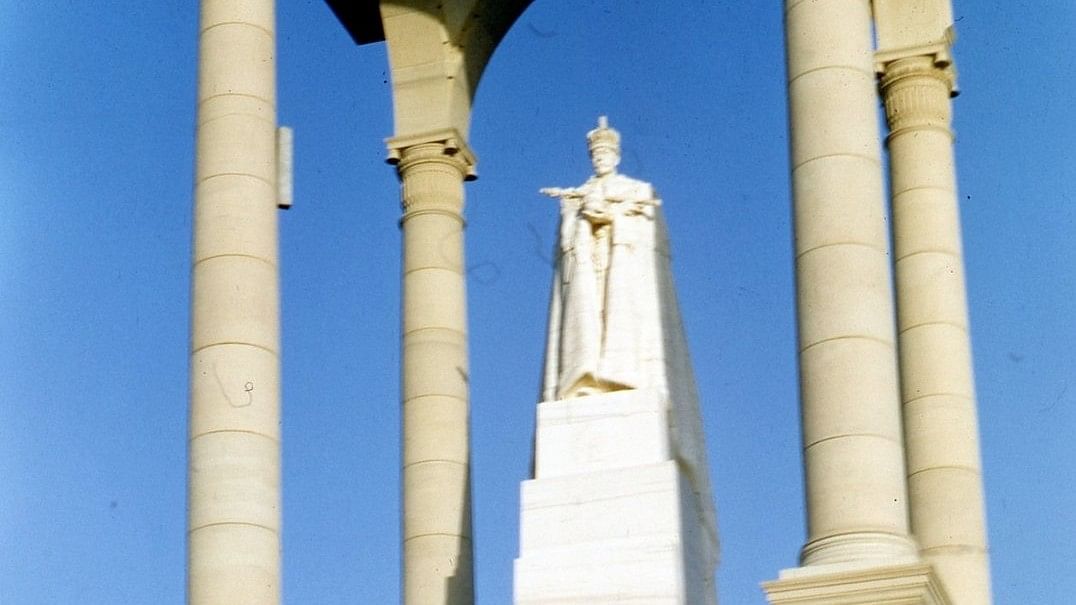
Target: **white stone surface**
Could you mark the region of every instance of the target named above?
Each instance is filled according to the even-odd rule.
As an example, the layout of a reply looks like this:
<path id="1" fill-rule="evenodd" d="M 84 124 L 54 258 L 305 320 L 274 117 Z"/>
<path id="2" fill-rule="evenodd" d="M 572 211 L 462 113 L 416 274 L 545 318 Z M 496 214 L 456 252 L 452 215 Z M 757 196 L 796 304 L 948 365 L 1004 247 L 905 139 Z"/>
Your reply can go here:
<path id="1" fill-rule="evenodd" d="M 608 393 L 600 397 L 582 397 L 543 403 L 538 406 L 537 425 L 542 428 L 537 432 L 534 463 L 536 476 L 545 478 L 579 474 L 658 462 L 672 459 L 669 434 L 670 419 L 668 405 L 657 390 L 641 391 L 635 389 Z M 630 448 L 625 448 L 624 443 L 632 444 Z"/>
<path id="2" fill-rule="evenodd" d="M 880 563 L 915 553 L 916 547 L 909 534 L 904 452 L 902 436 L 890 261 L 887 244 L 870 3 L 841 0 L 786 0 L 785 16 L 788 66 L 802 415 L 808 538 L 800 556 L 803 566 L 870 560 Z"/>
<path id="3" fill-rule="evenodd" d="M 695 382 L 682 324 L 670 262 L 670 251 L 661 203 L 650 184 L 618 174 L 620 136 L 601 119 L 598 127 L 587 135 L 595 175 L 578 187 L 542 189 L 544 193 L 561 199 L 561 225 L 549 323 L 542 400 L 549 401 L 628 388 L 655 389 L 666 394 L 669 402 L 670 453 L 687 467 L 689 476 L 706 501 L 712 502 Z M 602 244 L 603 237 L 597 232 L 608 228 L 605 244 L 609 249 L 605 278 L 599 281 L 592 270 L 576 273 L 578 257 L 574 244 L 566 244 L 563 239 L 590 228 L 593 243 Z M 595 313 L 590 291 L 582 290 L 583 302 L 572 300 L 580 291 L 575 281 L 604 283 L 603 303 Z M 601 197 L 590 202 L 591 207 L 600 206 L 605 217 L 595 223 L 583 199 Z"/>
<path id="4" fill-rule="evenodd" d="M 798 313 L 808 524 L 808 540 L 801 553 L 801 568 L 782 572 L 780 581 L 766 584 L 772 603 L 938 603 L 931 590 L 904 592 L 892 588 L 944 583 L 955 604 L 985 605 L 990 602 L 972 379 L 951 144 L 949 96 L 955 90 L 950 53 L 952 14 L 949 0 L 847 2 L 843 0 L 785 0 L 796 241 Z M 898 330 L 893 330 L 894 310 L 881 190 L 876 74 L 880 74 L 888 125 Z M 929 583 L 913 580 L 916 565 L 930 573 Z M 899 387 L 893 361 L 894 344 L 900 347 Z"/>
<path id="5" fill-rule="evenodd" d="M 467 145 L 472 100 L 481 76 L 496 46 L 525 6 L 502 6 L 503 2 L 422 2 L 380 2 L 381 22 L 390 63 L 394 125 L 392 138 L 388 140 L 389 162 L 397 166 L 402 185 L 403 277 L 402 409 L 403 421 L 403 463 L 402 602 L 408 605 L 473 603 L 468 414 L 468 343 L 464 252 L 463 181 L 475 179 L 475 159 Z"/>
<path id="6" fill-rule="evenodd" d="M 199 36 L 199 77 L 192 282 L 188 496 L 187 602 L 191 605 L 267 605 L 280 602 L 281 582 L 280 534 L 281 518 L 280 441 L 279 277 L 277 243 L 277 158 L 275 102 L 275 13 L 273 0 L 226 1 L 202 0 Z"/>
<path id="7" fill-rule="evenodd" d="M 947 41 L 940 50 L 934 46 L 884 47 L 879 57 L 901 57 L 879 63 L 882 71 L 881 86 L 889 128 L 892 212 L 901 371 L 911 527 L 924 559 L 934 564 L 941 581 L 947 586 L 955 605 L 988 605 L 992 602 L 975 396 L 952 140 L 950 98 L 955 86 L 948 44 L 950 22 L 919 32 L 924 44 L 941 37 Z M 885 29 L 901 31 L 923 30 L 915 10 L 893 8 L 877 18 L 891 21 Z M 948 0 L 931 0 L 942 17 L 948 14 Z"/>
<path id="8" fill-rule="evenodd" d="M 771 605 L 950 605 L 952 602 L 929 564 L 895 560 L 888 563 L 846 563 L 805 567 L 782 571 L 780 579 L 762 584 Z"/>
<path id="9" fill-rule="evenodd" d="M 651 385 L 660 371 L 653 362 L 661 360 L 658 325 L 659 303 L 655 290 L 655 254 L 668 254 L 656 239 L 655 220 L 659 203 L 650 184 L 617 173 L 619 135 L 603 122 L 588 135 L 595 175 L 577 188 L 545 188 L 542 192 L 560 199 L 561 221 L 550 328 L 550 344 L 543 398 L 548 401 L 582 394 Z"/>
<path id="10" fill-rule="evenodd" d="M 713 576 L 718 554 L 717 530 L 712 505 L 701 497 L 683 466 L 670 457 L 669 403 L 658 390 L 630 390 L 540 404 L 536 461 L 541 461 L 534 480 L 523 482 L 521 494 L 521 553 L 515 567 L 515 603 L 530 605 L 559 603 L 717 603 Z M 576 465 L 571 457 L 582 456 Z"/>
<path id="11" fill-rule="evenodd" d="M 396 164 L 402 187 L 403 288 L 402 333 L 402 498 L 403 604 L 470 603 L 474 601 L 468 415 L 469 406 L 466 296 L 463 231 L 464 182 L 475 163 L 459 132 L 448 129 L 421 136 L 389 139 L 390 160 Z"/>
<path id="12" fill-rule="evenodd" d="M 577 188 L 548 188 L 542 192 L 561 199 L 562 222 L 552 303 L 542 403 L 538 405 L 533 479 L 522 484 L 520 556 L 515 565 L 515 603 L 525 605 L 583 603 L 716 603 L 714 572 L 718 555 L 717 528 L 695 387 L 671 276 L 667 239 L 659 202 L 650 184 L 617 174 L 620 136 L 603 121 L 587 136 L 596 175 Z"/>
<path id="13" fill-rule="evenodd" d="M 951 0 L 872 0 L 879 50 L 899 50 L 937 44 L 948 45 L 951 40 L 950 32 L 953 21 Z"/>

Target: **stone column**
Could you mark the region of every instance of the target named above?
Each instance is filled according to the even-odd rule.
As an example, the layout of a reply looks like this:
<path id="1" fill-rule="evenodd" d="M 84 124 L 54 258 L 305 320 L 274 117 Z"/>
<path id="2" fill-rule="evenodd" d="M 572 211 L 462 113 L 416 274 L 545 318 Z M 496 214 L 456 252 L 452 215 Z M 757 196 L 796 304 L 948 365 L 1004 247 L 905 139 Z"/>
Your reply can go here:
<path id="1" fill-rule="evenodd" d="M 192 289 L 188 503 L 188 603 L 195 605 L 272 604 L 280 601 L 280 389 L 276 155 L 274 2 L 270 0 L 203 0 L 201 6 Z"/>
<path id="2" fill-rule="evenodd" d="M 907 56 L 883 63 L 881 85 L 890 132 L 889 147 L 899 339 L 911 522 L 923 558 L 932 564 L 956 605 L 988 605 L 991 600 L 982 481 L 958 205 L 955 181 L 950 97 L 954 90 L 953 72 L 946 47 L 942 53 Z"/>
<path id="3" fill-rule="evenodd" d="M 871 10 L 867 0 L 787 0 L 786 11 L 800 364 L 800 386 L 806 478 L 808 540 L 801 553 L 801 565 L 881 562 L 915 558 L 915 546 L 908 536 L 907 505 L 890 277 L 873 63 Z"/>
<path id="4" fill-rule="evenodd" d="M 390 162 L 396 164 L 402 185 L 403 286 L 402 290 L 403 550 L 403 602 L 408 605 L 473 604 L 472 542 L 469 465 L 469 418 L 466 296 L 463 239 L 463 180 L 473 178 L 474 159 L 460 135 L 453 130 L 389 140 Z"/>

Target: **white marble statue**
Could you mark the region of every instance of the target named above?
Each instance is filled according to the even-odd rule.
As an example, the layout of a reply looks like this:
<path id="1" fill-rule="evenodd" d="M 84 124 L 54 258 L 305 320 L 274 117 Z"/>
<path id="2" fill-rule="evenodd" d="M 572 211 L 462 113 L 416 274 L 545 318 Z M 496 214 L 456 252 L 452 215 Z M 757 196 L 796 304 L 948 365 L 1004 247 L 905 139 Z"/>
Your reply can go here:
<path id="1" fill-rule="evenodd" d="M 577 188 L 543 188 L 541 193 L 560 199 L 561 217 L 556 274 L 551 312 L 550 339 L 543 397 L 549 401 L 644 386 L 646 372 L 639 365 L 644 358 L 641 325 L 646 323 L 644 316 L 652 307 L 647 278 L 653 275 L 656 212 L 660 202 L 650 184 L 619 174 L 616 169 L 620 161 L 619 132 L 609 127 L 604 116 L 599 119 L 599 126 L 586 135 L 595 174 Z"/>
<path id="2" fill-rule="evenodd" d="M 518 605 L 646 603 L 685 603 L 715 605 L 714 570 L 718 562 L 719 540 L 697 392 L 674 285 L 663 207 L 650 184 L 618 174 L 620 135 L 604 119 L 586 136 L 595 174 L 578 187 L 540 190 L 560 201 L 560 221 L 542 393 L 536 412 L 533 475 L 521 488 L 520 555 L 515 564 L 515 601 Z"/>

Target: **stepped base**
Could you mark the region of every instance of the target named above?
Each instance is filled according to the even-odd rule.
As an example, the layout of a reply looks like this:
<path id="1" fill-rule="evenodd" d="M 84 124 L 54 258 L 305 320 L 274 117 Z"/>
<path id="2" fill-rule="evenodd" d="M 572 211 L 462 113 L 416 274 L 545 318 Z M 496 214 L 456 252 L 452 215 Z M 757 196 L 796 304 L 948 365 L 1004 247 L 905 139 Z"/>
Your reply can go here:
<path id="1" fill-rule="evenodd" d="M 950 601 L 930 565 L 925 563 L 910 563 L 865 567 L 861 564 L 835 564 L 803 567 L 782 571 L 778 580 L 763 583 L 770 605 L 950 605 Z"/>
<path id="2" fill-rule="evenodd" d="M 718 554 L 711 508 L 704 507 L 680 464 L 670 458 L 667 402 L 654 391 L 626 391 L 539 405 L 535 479 L 523 482 L 521 489 L 520 557 L 515 561 L 515 605 L 687 604 L 716 605 L 713 571 Z"/>

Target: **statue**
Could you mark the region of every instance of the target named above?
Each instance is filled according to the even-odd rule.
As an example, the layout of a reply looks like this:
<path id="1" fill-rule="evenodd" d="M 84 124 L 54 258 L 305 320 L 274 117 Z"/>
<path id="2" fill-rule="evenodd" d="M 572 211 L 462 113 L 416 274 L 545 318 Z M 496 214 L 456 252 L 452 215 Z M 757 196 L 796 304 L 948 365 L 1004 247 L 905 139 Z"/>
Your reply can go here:
<path id="1" fill-rule="evenodd" d="M 528 602 L 602 603 L 621 602 L 715 603 L 713 576 L 720 547 L 697 392 L 673 277 L 663 205 L 649 183 L 619 174 L 620 136 L 603 118 L 586 136 L 594 174 L 578 187 L 540 189 L 543 194 L 559 199 L 560 215 L 543 384 L 536 412 L 532 479 L 521 489 L 520 554 L 515 565 L 516 600 Z M 657 498 L 676 505 L 654 507 Z M 648 573 L 639 575 L 641 561 Z"/>
<path id="2" fill-rule="evenodd" d="M 641 364 L 645 357 L 640 326 L 648 320 L 643 316 L 658 305 L 647 295 L 654 287 L 645 281 L 654 274 L 655 220 L 660 202 L 650 184 L 617 173 L 620 158 L 620 135 L 601 116 L 598 127 L 586 134 L 594 175 L 577 188 L 541 188 L 542 194 L 559 198 L 561 214 L 545 385 L 542 396 L 549 401 L 644 386 Z"/>

